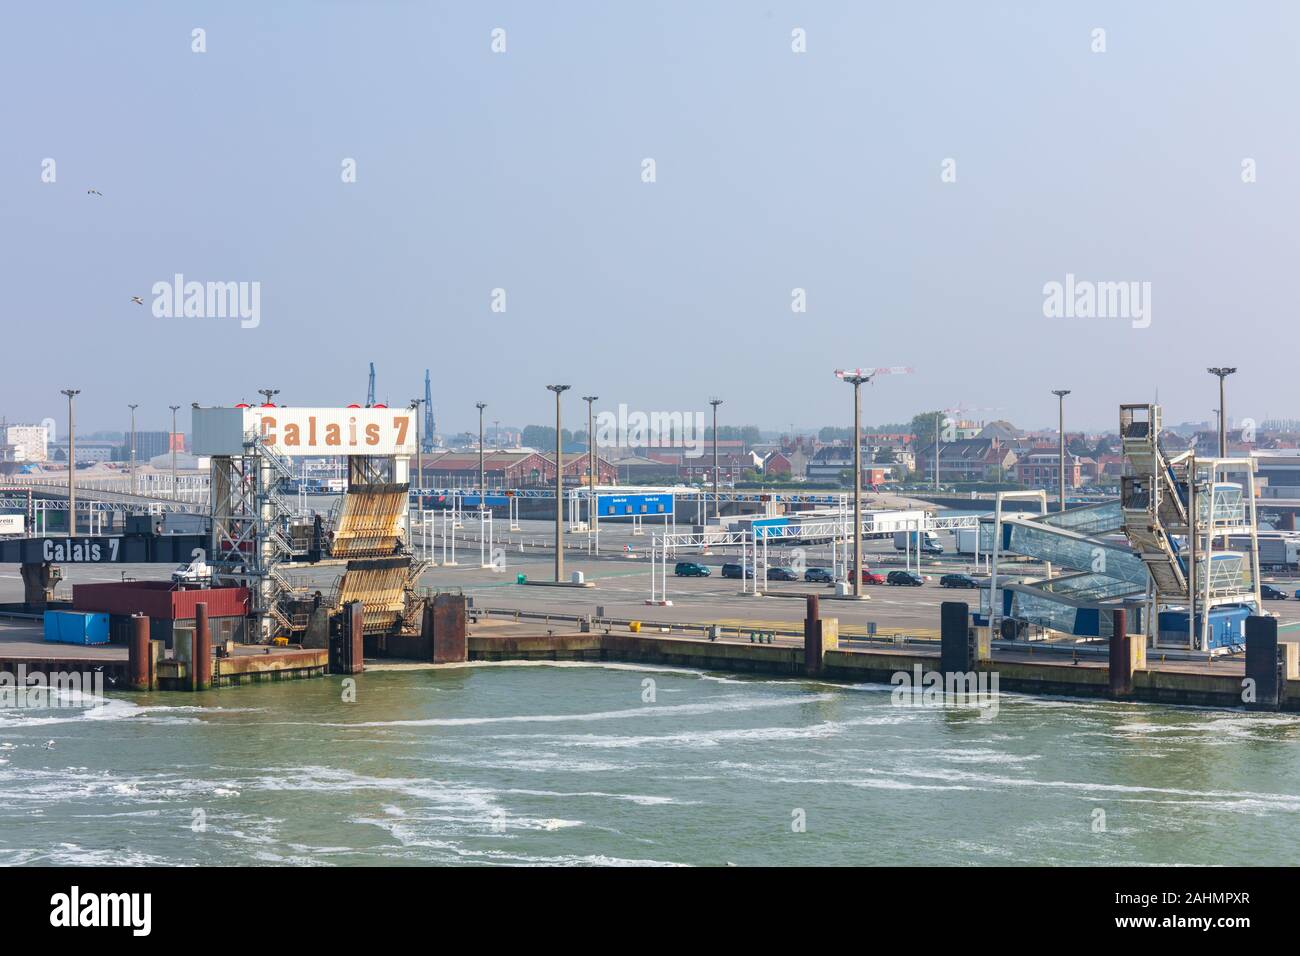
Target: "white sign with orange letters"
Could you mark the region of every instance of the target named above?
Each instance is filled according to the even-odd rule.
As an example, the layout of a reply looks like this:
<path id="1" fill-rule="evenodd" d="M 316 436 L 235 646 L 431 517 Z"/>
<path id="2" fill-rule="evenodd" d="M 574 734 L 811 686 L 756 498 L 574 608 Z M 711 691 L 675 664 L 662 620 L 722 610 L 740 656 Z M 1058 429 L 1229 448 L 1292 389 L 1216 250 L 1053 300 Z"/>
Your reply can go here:
<path id="1" fill-rule="evenodd" d="M 377 407 L 357 408 L 250 407 L 196 408 L 193 412 L 193 453 L 199 455 L 234 456 L 244 454 L 246 445 L 254 435 L 260 435 L 265 445 L 286 456 L 374 455 L 379 456 L 410 456 L 416 453 L 415 418 L 412 410 Z"/>

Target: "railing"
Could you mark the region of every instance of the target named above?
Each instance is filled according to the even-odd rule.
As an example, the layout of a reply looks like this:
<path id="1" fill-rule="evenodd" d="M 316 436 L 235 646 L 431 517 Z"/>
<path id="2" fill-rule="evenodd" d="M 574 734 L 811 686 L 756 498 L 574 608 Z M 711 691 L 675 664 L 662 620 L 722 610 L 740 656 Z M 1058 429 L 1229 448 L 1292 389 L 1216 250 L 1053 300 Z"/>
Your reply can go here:
<path id="1" fill-rule="evenodd" d="M 470 608 L 467 613 L 472 617 L 498 617 L 516 621 L 529 620 L 541 621 L 545 624 L 579 624 L 590 620 L 593 629 L 626 628 L 635 623 L 641 632 L 700 634 L 707 638 L 716 628 L 724 637 L 730 635 L 743 639 L 751 631 L 761 631 L 784 637 L 803 638 L 803 621 L 791 621 L 788 625 L 765 622 L 761 625 L 720 625 L 708 622 L 652 621 L 639 618 L 627 618 L 574 614 L 565 614 L 509 608 Z M 840 640 L 881 645 L 917 644 L 933 647 L 940 641 L 937 637 L 907 635 L 900 629 L 874 634 L 854 634 L 854 628 L 841 627 Z"/>
<path id="2" fill-rule="evenodd" d="M 281 455 L 265 442 L 264 437 L 255 430 L 249 430 L 245 435 L 245 444 L 254 448 L 260 456 L 266 459 L 283 478 L 292 480 L 297 478 L 293 466 L 286 457 Z"/>
<path id="3" fill-rule="evenodd" d="M 267 612 L 272 619 L 284 630 L 289 631 L 293 629 L 293 625 L 289 618 L 282 612 L 278 606 L 273 603 L 267 608 Z"/>

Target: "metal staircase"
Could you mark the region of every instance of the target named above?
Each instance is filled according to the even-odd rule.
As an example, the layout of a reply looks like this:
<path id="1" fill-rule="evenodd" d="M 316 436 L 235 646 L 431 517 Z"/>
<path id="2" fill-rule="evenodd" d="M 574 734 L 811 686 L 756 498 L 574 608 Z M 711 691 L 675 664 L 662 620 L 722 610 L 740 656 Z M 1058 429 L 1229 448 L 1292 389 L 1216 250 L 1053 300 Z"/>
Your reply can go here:
<path id="1" fill-rule="evenodd" d="M 292 463 L 267 443 L 262 435 L 255 430 L 249 430 L 245 435 L 245 444 L 255 450 L 258 455 L 269 462 L 282 479 L 291 481 L 296 479 Z"/>
<path id="2" fill-rule="evenodd" d="M 1150 573 L 1157 601 L 1166 602 L 1186 601 L 1189 585 L 1186 566 L 1173 535 L 1189 533 L 1186 502 L 1187 481 L 1176 476 L 1174 463 L 1167 461 L 1157 442 L 1161 427 L 1159 405 L 1122 405 L 1120 419 L 1120 432 L 1124 454 L 1134 474 L 1121 478 L 1121 503 L 1124 533 Z M 1184 466 L 1188 456 L 1182 454 L 1175 462 Z"/>
<path id="3" fill-rule="evenodd" d="M 1211 650 L 1211 611 L 1225 605 L 1260 607 L 1257 531 L 1254 507 L 1254 461 L 1249 458 L 1197 458 L 1192 451 L 1167 456 L 1160 448 L 1161 410 L 1157 404 L 1121 405 L 1120 432 L 1124 454 L 1134 473 L 1121 479 L 1121 501 L 1125 535 L 1150 572 L 1152 586 L 1151 607 L 1172 607 L 1187 615 L 1189 645 L 1200 650 Z M 1227 543 L 1232 535 L 1248 535 L 1251 542 L 1249 552 L 1227 550 Z"/>
<path id="4" fill-rule="evenodd" d="M 1251 607 L 1258 613 L 1260 596 L 1254 489 L 1254 460 L 1250 458 L 1197 458 L 1192 451 L 1170 454 L 1160 447 L 1161 416 L 1158 404 L 1121 405 L 1120 436 L 1130 473 L 1121 479 L 1121 499 L 1047 514 L 1045 492 L 1006 492 L 998 494 L 989 607 L 992 623 L 1001 617 L 1015 634 L 1024 624 L 1074 636 L 1108 637 L 1110 609 L 1135 605 L 1141 609 L 1141 628 L 1159 644 L 1211 652 L 1235 645 L 1235 630 Z M 1012 574 L 998 579 L 999 552 L 1033 558 L 1049 566 L 1045 577 Z M 1038 515 L 1002 513 L 1002 499 L 1036 496 L 1042 510 Z M 1231 550 L 1228 542 L 1246 537 L 1250 543 L 1249 550 Z"/>

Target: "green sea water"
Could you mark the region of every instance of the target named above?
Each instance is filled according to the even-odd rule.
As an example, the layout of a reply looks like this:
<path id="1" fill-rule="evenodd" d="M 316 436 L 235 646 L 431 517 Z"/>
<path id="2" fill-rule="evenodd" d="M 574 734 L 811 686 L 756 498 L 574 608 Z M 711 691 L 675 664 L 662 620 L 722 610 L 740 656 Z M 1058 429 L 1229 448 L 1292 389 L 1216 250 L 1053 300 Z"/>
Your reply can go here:
<path id="1" fill-rule="evenodd" d="M 1300 717 L 1001 695 L 995 717 L 974 709 L 895 705 L 888 687 L 738 678 L 690 671 L 601 665 L 488 665 L 371 671 L 357 677 L 353 702 L 341 678 L 253 686 L 201 694 L 116 695 L 96 709 L 0 710 L 0 864 L 608 865 L 1289 864 L 1300 860 L 1291 829 L 1300 819 Z"/>

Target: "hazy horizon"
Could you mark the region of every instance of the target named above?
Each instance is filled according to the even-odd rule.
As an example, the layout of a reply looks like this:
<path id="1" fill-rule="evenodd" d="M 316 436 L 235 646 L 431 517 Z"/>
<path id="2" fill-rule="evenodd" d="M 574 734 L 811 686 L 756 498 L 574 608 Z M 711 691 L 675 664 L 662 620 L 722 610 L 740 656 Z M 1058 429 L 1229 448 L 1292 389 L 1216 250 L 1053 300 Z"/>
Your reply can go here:
<path id="1" fill-rule="evenodd" d="M 477 430 L 476 400 L 518 427 L 554 421 L 548 382 L 567 382 L 566 427 L 585 427 L 584 393 L 602 396 L 598 408 L 707 411 L 710 396 L 724 397 L 719 423 L 782 430 L 851 424 L 850 390 L 832 376 L 842 366 L 912 366 L 863 390 L 865 423 L 907 422 L 918 411 L 963 406 L 975 420 L 1006 419 L 1025 429 L 1055 426 L 1054 388 L 1065 387 L 1067 431 L 1114 430 L 1120 403 L 1161 398 L 1167 423 L 1212 420 L 1219 394 L 1206 365 L 1239 366 L 1228 382 L 1229 419 L 1300 418 L 1300 404 L 1288 394 L 1293 321 L 1285 318 L 1300 218 L 1300 129 L 1294 121 L 1300 10 L 1278 2 L 1027 5 L 689 4 L 197 3 L 52 3 L 6 5 L 0 59 L 8 88 L 0 163 L 0 253 L 10 268 L 2 415 L 13 421 L 67 420 L 61 388 L 78 387 L 78 432 L 125 428 L 134 401 L 140 430 L 170 427 L 169 404 L 208 406 L 254 400 L 269 385 L 290 405 L 364 403 L 368 362 L 377 364 L 378 400 L 402 405 L 421 395 L 428 366 L 440 431 Z M 258 283 L 261 310 L 254 328 L 234 318 L 156 318 L 155 283 Z M 1047 283 L 1149 283 L 1144 316 L 1048 319 Z M 807 312 L 791 312 L 792 290 L 806 289 Z M 506 290 L 506 312 L 491 311 L 495 289 Z M 493 52 L 493 30 L 505 29 L 505 52 Z M 643 182 L 644 159 L 655 160 L 655 182 Z"/>

